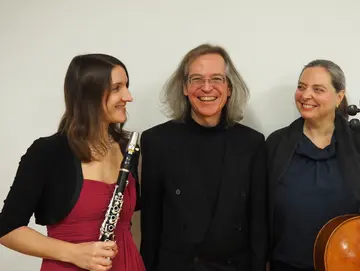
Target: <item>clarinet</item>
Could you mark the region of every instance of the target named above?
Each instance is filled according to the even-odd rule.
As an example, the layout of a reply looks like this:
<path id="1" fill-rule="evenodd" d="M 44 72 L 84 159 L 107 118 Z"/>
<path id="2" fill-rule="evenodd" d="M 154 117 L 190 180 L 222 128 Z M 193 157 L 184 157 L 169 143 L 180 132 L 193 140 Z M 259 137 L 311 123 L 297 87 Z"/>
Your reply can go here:
<path id="1" fill-rule="evenodd" d="M 127 146 L 125 155 L 121 164 L 120 169 L 118 180 L 114 190 L 112 198 L 110 202 L 106 213 L 105 218 L 100 229 L 99 241 L 115 241 L 115 231 L 116 227 L 123 204 L 123 194 L 128 183 L 128 177 L 133 161 L 134 156 L 139 150 L 137 147 L 137 145 L 139 134 L 138 132 L 132 132 L 131 136 Z"/>

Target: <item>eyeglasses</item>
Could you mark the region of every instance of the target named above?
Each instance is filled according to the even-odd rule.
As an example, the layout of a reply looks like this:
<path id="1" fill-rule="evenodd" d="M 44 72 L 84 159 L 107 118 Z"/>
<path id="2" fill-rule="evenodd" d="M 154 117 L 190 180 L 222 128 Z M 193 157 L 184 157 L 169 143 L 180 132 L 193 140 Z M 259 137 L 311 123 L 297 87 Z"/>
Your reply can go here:
<path id="1" fill-rule="evenodd" d="M 189 76 L 188 79 L 188 83 L 192 86 L 197 86 L 199 87 L 204 85 L 206 81 L 209 81 L 209 85 L 210 84 L 213 86 L 219 85 L 223 85 L 225 82 L 227 77 L 220 75 L 213 76 L 209 78 L 205 78 L 201 76 L 195 75 L 197 76 Z"/>

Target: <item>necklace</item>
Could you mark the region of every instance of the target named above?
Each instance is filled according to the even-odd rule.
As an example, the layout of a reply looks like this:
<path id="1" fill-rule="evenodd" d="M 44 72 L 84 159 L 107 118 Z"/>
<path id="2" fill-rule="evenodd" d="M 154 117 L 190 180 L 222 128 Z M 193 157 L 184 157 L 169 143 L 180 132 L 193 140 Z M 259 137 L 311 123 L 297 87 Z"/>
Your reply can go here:
<path id="1" fill-rule="evenodd" d="M 108 135 L 108 140 L 105 144 L 105 146 L 104 147 L 102 143 L 101 145 L 98 144 L 94 146 L 95 145 L 89 145 L 89 147 L 92 157 L 96 157 L 99 155 L 103 157 L 104 157 L 112 146 L 112 145 L 115 141 L 113 137 L 110 135 Z"/>

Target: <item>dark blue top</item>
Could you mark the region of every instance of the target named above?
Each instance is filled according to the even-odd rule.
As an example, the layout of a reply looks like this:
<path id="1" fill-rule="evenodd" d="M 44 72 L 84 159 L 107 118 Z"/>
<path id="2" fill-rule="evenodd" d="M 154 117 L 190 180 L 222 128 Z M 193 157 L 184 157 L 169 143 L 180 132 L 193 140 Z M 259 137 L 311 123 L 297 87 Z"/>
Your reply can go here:
<path id="1" fill-rule="evenodd" d="M 274 219 L 274 242 L 273 259 L 279 261 L 286 263 L 298 268 L 308 269 L 313 268 L 313 247 L 316 237 L 322 226 L 331 219 L 337 216 L 349 213 L 358 213 L 358 208 L 355 198 L 352 194 L 339 169 L 336 153 L 336 140 L 334 135 L 329 146 L 323 149 L 318 148 L 310 139 L 303 135 L 296 149 L 295 153 L 289 166 L 279 182 L 276 192 Z"/>

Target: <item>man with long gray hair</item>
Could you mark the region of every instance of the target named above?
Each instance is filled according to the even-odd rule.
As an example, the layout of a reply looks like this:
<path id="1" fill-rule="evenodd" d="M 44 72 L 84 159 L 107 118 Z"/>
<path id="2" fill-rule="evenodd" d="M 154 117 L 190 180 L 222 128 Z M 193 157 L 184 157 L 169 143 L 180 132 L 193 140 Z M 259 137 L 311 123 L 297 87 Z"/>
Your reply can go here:
<path id="1" fill-rule="evenodd" d="M 248 88 L 224 48 L 204 43 L 187 53 L 176 70 L 165 85 L 164 92 L 164 101 L 171 120 L 144 131 L 141 138 L 142 160 L 142 170 L 141 253 L 148 271 L 191 271 L 239 270 L 250 271 L 264 271 L 267 254 L 267 228 L 265 139 L 262 134 L 239 123 L 243 116 L 243 109 L 248 97 Z"/>

